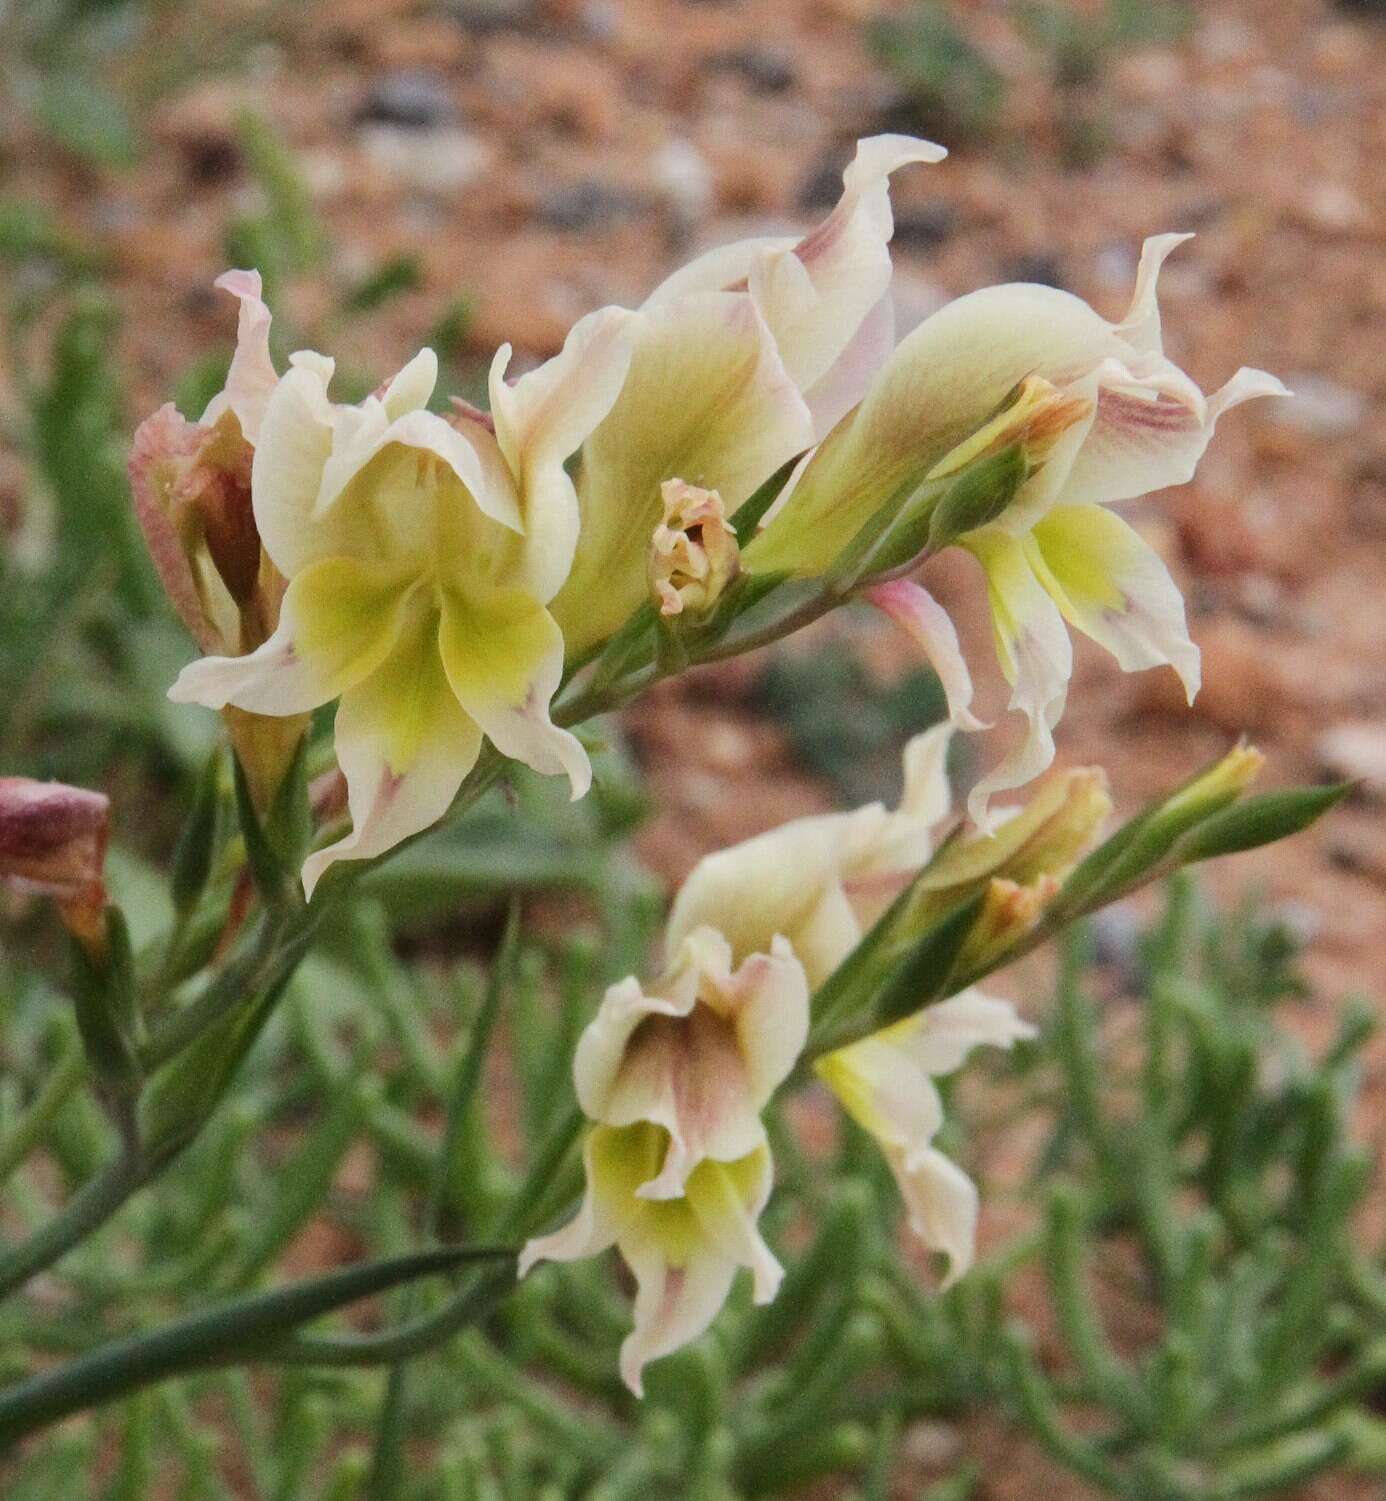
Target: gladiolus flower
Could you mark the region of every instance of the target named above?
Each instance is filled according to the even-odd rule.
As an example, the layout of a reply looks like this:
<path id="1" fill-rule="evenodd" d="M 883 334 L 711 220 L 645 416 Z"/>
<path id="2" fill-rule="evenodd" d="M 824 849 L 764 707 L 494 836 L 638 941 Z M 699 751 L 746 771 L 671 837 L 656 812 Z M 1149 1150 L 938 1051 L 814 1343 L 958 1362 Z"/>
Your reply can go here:
<path id="1" fill-rule="evenodd" d="M 864 139 L 844 176 L 844 194 L 825 222 L 805 237 L 747 240 L 711 252 L 672 275 L 642 308 L 630 371 L 619 399 L 583 447 L 576 481 L 582 522 L 574 569 L 552 606 L 567 644 L 569 661 L 578 659 L 618 629 L 647 596 L 647 553 L 662 518 L 661 486 L 673 479 L 719 494 L 728 517 L 787 462 L 808 450 L 857 399 L 893 344 L 888 243 L 893 230 L 888 191 L 889 175 L 907 162 L 939 160 L 945 153 L 938 146 L 899 135 Z"/>
<path id="2" fill-rule="evenodd" d="M 1279 381 L 1262 371 L 1243 369 L 1210 397 L 1163 354 L 1156 287 L 1160 265 L 1185 236 L 1164 234 L 1145 243 L 1131 306 L 1120 323 L 1108 323 L 1077 297 L 1045 286 L 1011 285 L 985 289 L 954 301 L 924 321 L 896 350 L 858 408 L 819 446 L 764 532 L 742 549 L 747 569 L 822 573 L 883 504 L 907 504 L 921 485 L 1005 437 L 1032 449 L 1023 484 L 973 531 L 951 529 L 941 542 L 960 541 L 985 567 L 999 661 L 1013 689 L 1011 706 L 1025 715 L 1029 726 L 1024 742 L 973 790 L 970 809 L 983 824 L 989 794 L 1027 782 L 1053 760 L 1053 730 L 1063 710 L 1073 657 L 1065 621 L 1109 649 L 1127 671 L 1168 663 L 1179 672 L 1191 698 L 1198 688 L 1198 654 L 1187 634 L 1182 599 L 1157 553 L 1105 506 L 1189 480 L 1223 412 L 1254 397 L 1287 394 Z M 969 692 L 959 682 L 950 700 L 965 711 Z"/>
<path id="3" fill-rule="evenodd" d="M 312 353 L 298 353 L 268 398 L 259 420 L 252 476 L 254 518 L 269 557 L 288 581 L 278 627 L 261 648 L 243 657 L 208 657 L 184 670 L 170 696 L 219 708 L 229 704 L 260 715 L 298 715 L 340 696 L 335 733 L 338 758 L 347 780 L 353 830 L 343 841 L 310 857 L 302 872 L 307 892 L 335 859 L 374 857 L 443 815 L 488 736 L 500 751 L 544 773 L 567 773 L 576 797 L 587 789 L 591 770 L 579 741 L 549 720 L 548 707 L 563 670 L 563 637 L 546 607 L 568 572 L 577 535 L 577 503 L 564 463 L 616 401 L 629 359 L 629 313 L 610 308 L 577 323 L 559 356 L 510 385 L 504 378 L 510 347 L 501 349 L 491 370 L 491 422 L 460 414 L 449 420 L 425 410 L 438 375 L 436 356 L 424 349 L 378 394 L 352 407 L 328 399 L 333 361 Z"/>
<path id="4" fill-rule="evenodd" d="M 723 935 L 704 925 L 680 940 L 667 972 L 649 994 L 633 976 L 609 988 L 598 1014 L 582 1034 L 573 1064 L 579 1102 L 588 1118 L 617 1128 L 643 1121 L 662 1127 L 669 1141 L 659 1173 L 635 1190 L 644 1197 L 666 1199 L 684 1193 L 689 1176 L 704 1158 L 731 1163 L 766 1143 L 760 1113 L 801 1054 L 808 1031 L 808 987 L 803 968 L 783 937 L 772 937 L 765 951 L 748 956 L 734 972 L 731 949 Z"/>
<path id="5" fill-rule="evenodd" d="M 621 1375 L 639 1396 L 643 1364 L 678 1348 L 704 1331 L 725 1299 L 739 1265 L 753 1269 L 757 1302 L 773 1298 L 782 1270 L 754 1227 L 772 1186 L 771 1158 L 760 1113 L 799 1057 L 808 1035 L 808 987 L 804 972 L 785 939 L 776 936 L 734 970 L 728 941 L 706 926 L 681 940 L 662 979 L 649 992 L 633 977 L 610 987 L 575 1051 L 574 1078 L 580 1106 L 596 1124 L 585 1145 L 586 1197 L 575 1219 L 555 1234 L 530 1241 L 520 1258 L 520 1275 L 540 1259 L 574 1260 L 617 1246 L 638 1280 L 634 1331 L 621 1348 Z"/>
<path id="6" fill-rule="evenodd" d="M 756 1224 L 770 1193 L 773 1173 L 769 1149 L 762 1145 L 732 1163 L 706 1158 L 690 1173 L 680 1197 L 653 1199 L 641 1193 L 668 1155 L 668 1132 L 644 1122 L 623 1127 L 597 1126 L 588 1135 L 584 1149 L 586 1193 L 575 1219 L 553 1234 L 529 1241 L 518 1260 L 521 1277 L 540 1260 L 574 1261 L 617 1247 L 638 1282 L 633 1329 L 619 1352 L 622 1378 L 637 1396 L 643 1395 L 642 1372 L 646 1363 L 679 1349 L 706 1330 L 726 1299 L 739 1267 L 751 1269 L 756 1303 L 772 1301 L 782 1277 L 782 1268 L 760 1235 Z"/>
<path id="7" fill-rule="evenodd" d="M 674 901 L 666 938 L 672 948 L 705 924 L 725 935 L 736 958 L 764 951 L 776 933 L 786 937 L 816 990 L 933 853 L 933 829 L 947 814 L 950 802 L 945 762 L 952 728 L 944 724 L 914 737 L 904 751 L 904 791 L 900 807 L 892 812 L 876 802 L 850 812 L 801 818 L 703 859 L 690 874 Z"/>
<path id="8" fill-rule="evenodd" d="M 932 1144 L 943 1123 L 943 1107 L 934 1079 L 957 1070 L 975 1045 L 1010 1047 L 1015 1041 L 1035 1036 L 1034 1029 L 1018 1017 L 1010 1003 L 986 997 L 974 990 L 933 1005 L 875 1034 L 821 1058 L 814 1067 L 853 1118 L 878 1141 L 905 1200 L 909 1227 L 929 1249 L 946 1254 L 949 1264 L 944 1286 L 953 1284 L 973 1264 L 978 1207 L 977 1188 L 970 1178 Z"/>

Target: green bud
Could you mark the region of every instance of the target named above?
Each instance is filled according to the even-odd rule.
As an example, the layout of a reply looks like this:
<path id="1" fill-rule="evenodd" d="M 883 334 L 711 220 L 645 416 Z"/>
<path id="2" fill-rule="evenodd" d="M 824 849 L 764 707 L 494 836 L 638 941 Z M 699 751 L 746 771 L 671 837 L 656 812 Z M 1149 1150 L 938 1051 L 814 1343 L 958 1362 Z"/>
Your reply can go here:
<path id="1" fill-rule="evenodd" d="M 933 509 L 928 522 L 927 548 L 932 554 L 942 550 L 963 535 L 997 520 L 1008 508 L 1029 476 L 1030 468 L 1022 444 L 1015 443 L 994 454 L 978 459 L 961 472 Z"/>
<path id="2" fill-rule="evenodd" d="M 118 907 L 106 907 L 104 940 L 100 945 L 78 939 L 72 943 L 73 966 L 72 989 L 76 1018 L 85 1053 L 99 1081 L 118 1094 L 131 1095 L 138 1089 L 141 1077 L 135 1042 L 136 1015 L 134 962 L 127 924 Z"/>
<path id="3" fill-rule="evenodd" d="M 220 755 L 215 751 L 208 760 L 199 779 L 192 810 L 181 832 L 173 857 L 171 877 L 171 892 L 176 911 L 184 917 L 196 906 L 206 887 L 215 857 L 221 825 L 220 776 Z"/>

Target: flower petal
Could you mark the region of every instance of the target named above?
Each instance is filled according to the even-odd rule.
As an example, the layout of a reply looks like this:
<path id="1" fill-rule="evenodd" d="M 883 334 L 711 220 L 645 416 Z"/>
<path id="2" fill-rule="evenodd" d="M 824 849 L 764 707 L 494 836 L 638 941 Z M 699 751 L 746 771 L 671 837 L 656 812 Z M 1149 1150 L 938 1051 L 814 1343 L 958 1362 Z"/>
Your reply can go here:
<path id="1" fill-rule="evenodd" d="M 898 1026 L 905 1029 L 892 1033 L 892 1041 L 921 1069 L 932 1077 L 950 1074 L 960 1067 L 974 1046 L 993 1046 L 1009 1049 L 1016 1041 L 1034 1038 L 1037 1029 L 1020 1018 L 1013 1004 L 971 989 L 927 1007 Z"/>
<path id="2" fill-rule="evenodd" d="M 274 634 L 256 651 L 241 657 L 207 657 L 186 666 L 168 693 L 173 702 L 195 702 L 219 710 L 228 704 L 257 713 L 282 716 L 306 712 L 341 694 L 375 671 L 394 647 L 414 593 L 411 580 L 393 568 L 365 564 L 349 558 L 328 558 L 309 566 L 290 582 L 281 607 L 280 622 Z"/>
<path id="3" fill-rule="evenodd" d="M 732 1260 L 705 1252 L 694 1254 L 682 1265 L 672 1265 L 658 1245 L 644 1239 L 622 1243 L 622 1253 L 637 1282 L 633 1330 L 622 1343 L 619 1358 L 621 1378 L 636 1397 L 643 1396 L 643 1368 L 650 1362 L 678 1350 L 705 1332 L 724 1304 L 731 1289 L 737 1268 Z"/>
<path id="4" fill-rule="evenodd" d="M 905 747 L 903 755 L 904 790 L 898 812 L 930 831 L 947 816 L 952 806 L 951 786 L 947 770 L 947 760 L 955 726 L 945 722 L 913 736 Z"/>
<path id="5" fill-rule="evenodd" d="M 271 313 L 262 299 L 261 277 L 257 270 L 231 270 L 216 278 L 214 286 L 240 299 L 237 342 L 223 390 L 213 398 L 200 419 L 203 425 L 211 427 L 226 410 L 232 411 L 239 422 L 243 436 L 251 443 L 256 443 L 267 402 L 278 380 L 269 347 Z"/>
<path id="6" fill-rule="evenodd" d="M 767 950 L 776 933 L 786 936 L 815 986 L 860 939 L 860 928 L 841 884 L 841 850 L 847 813 L 799 819 L 703 858 L 689 875 L 676 896 L 666 927 L 666 952 L 672 956 L 697 927 L 707 925 L 725 936 L 737 961 Z"/>
<path id="7" fill-rule="evenodd" d="M 884 319 L 879 307 L 888 292 L 892 269 L 887 245 L 894 231 L 888 186 L 891 173 L 910 162 L 939 162 L 947 154 L 942 146 L 900 135 L 882 135 L 859 141 L 854 160 L 844 172 L 844 193 L 827 219 L 791 251 L 763 251 L 750 269 L 749 287 L 777 343 L 787 370 L 822 418 L 834 420 L 860 399 L 877 367 L 862 357 L 865 349 L 890 351 L 879 337 Z M 865 345 L 854 350 L 846 370 L 834 370 L 874 311 L 878 324 Z M 832 399 L 816 400 L 820 386 Z"/>
<path id="8" fill-rule="evenodd" d="M 1147 238 L 1143 244 L 1130 306 L 1116 330 L 1125 341 L 1138 350 L 1159 353 L 1163 350 L 1160 315 L 1157 297 L 1157 283 L 1164 262 L 1177 247 L 1194 237 L 1192 233 L 1166 233 Z"/>
<path id="9" fill-rule="evenodd" d="M 991 526 L 969 535 L 963 543 L 980 561 L 986 572 L 997 657 L 1012 690 L 1009 707 L 1024 714 L 1029 724 L 1025 738 L 993 770 L 973 787 L 968 802 L 970 815 L 983 831 L 991 828 L 986 808 L 991 794 L 1024 785 L 1054 761 L 1053 730 L 1062 714 L 1072 667 L 1072 647 L 1062 616 L 1035 576 L 1022 543 Z"/>
<path id="10" fill-rule="evenodd" d="M 754 1302 L 761 1305 L 772 1301 L 783 1277 L 783 1268 L 760 1234 L 756 1223 L 770 1196 L 773 1179 L 773 1167 L 768 1147 L 763 1147 L 731 1163 L 707 1162 L 689 1180 L 686 1199 L 706 1239 L 718 1254 L 752 1270 Z"/>
<path id="11" fill-rule="evenodd" d="M 549 1235 L 530 1239 L 519 1254 L 518 1276 L 523 1277 L 540 1260 L 568 1262 L 598 1254 L 613 1245 L 643 1208 L 634 1191 L 647 1174 L 650 1164 L 629 1149 L 636 1143 L 632 1133 L 599 1126 L 588 1133 L 583 1146 L 585 1178 L 584 1198 L 572 1221 Z"/>
<path id="12" fill-rule="evenodd" d="M 620 1359 L 622 1378 L 637 1395 L 641 1394 L 641 1375 L 644 1365 L 689 1343 L 708 1328 L 728 1296 L 738 1265 L 752 1269 L 756 1302 L 772 1299 L 783 1273 L 754 1225 L 769 1196 L 773 1175 L 769 1150 L 762 1147 L 734 1164 L 703 1162 L 689 1180 L 687 1199 L 651 1206 L 620 1236 L 620 1250 L 638 1281 L 634 1330 L 623 1344 Z"/>
<path id="13" fill-rule="evenodd" d="M 973 686 L 969 670 L 962 654 L 956 630 L 949 615 L 922 586 L 910 579 L 899 579 L 872 586 L 864 596 L 882 611 L 909 636 L 939 678 L 947 700 L 950 722 L 964 731 L 978 731 L 988 727 L 971 712 Z"/>
<path id="14" fill-rule="evenodd" d="M 344 509 L 314 520 L 313 511 L 334 442 L 334 410 L 326 395 L 330 366 L 299 360 L 282 378 L 265 407 L 252 467 L 252 494 L 256 526 L 267 553 L 281 573 L 290 579 L 310 564 L 332 556 L 379 557 L 379 547 L 367 517 Z"/>
<path id="15" fill-rule="evenodd" d="M 1029 555 L 1034 572 L 1069 623 L 1109 650 L 1126 672 L 1169 664 L 1176 670 L 1192 703 L 1200 684 L 1200 653 L 1188 635 L 1183 598 L 1159 555 L 1120 517 L 1101 506 L 1056 506 L 1034 529 Z"/>
<path id="16" fill-rule="evenodd" d="M 943 1106 L 935 1085 L 901 1043 L 902 1036 L 907 1039 L 916 1018 L 911 1018 L 822 1057 L 814 1067 L 855 1121 L 885 1147 L 902 1149 L 927 1145 L 943 1124 Z"/>
<path id="17" fill-rule="evenodd" d="M 347 782 L 353 829 L 346 838 L 310 856 L 302 869 L 305 892 L 309 897 L 324 871 L 337 860 L 372 858 L 433 824 L 446 812 L 481 749 L 481 730 L 458 705 L 439 661 L 435 626 L 428 609 L 417 609 L 397 647 L 371 675 L 345 692 L 333 729 L 338 760 Z"/>
<path id="18" fill-rule="evenodd" d="M 619 394 L 628 369 L 639 315 L 612 306 L 585 316 L 571 330 L 560 353 L 509 385 L 503 377 L 511 354 L 508 344 L 498 351 L 490 371 L 490 399 L 496 439 L 519 489 L 526 533 L 524 579 L 527 590 L 546 604 L 560 588 L 571 566 L 579 532 L 578 497 L 564 464 L 609 412 Z"/>
<path id="19" fill-rule="evenodd" d="M 757 237 L 712 250 L 668 278 L 645 303 L 648 310 L 700 292 L 749 289 L 776 342 L 786 368 L 809 402 L 818 435 L 825 433 L 858 401 L 893 344 L 893 310 L 887 296 L 892 268 L 887 247 L 893 233 L 888 177 L 897 169 L 912 162 L 937 162 L 947 155 L 943 147 L 902 135 L 883 135 L 859 141 L 854 159 L 845 171 L 843 195 L 825 221 L 798 242 L 788 237 Z"/>
<path id="20" fill-rule="evenodd" d="M 387 419 L 393 421 L 409 412 L 426 408 L 436 386 L 438 374 L 438 360 L 434 351 L 425 346 L 387 384 L 380 398 L 382 408 Z"/>
<path id="21" fill-rule="evenodd" d="M 479 598 L 451 588 L 444 593 L 438 642 L 447 676 L 460 703 L 501 752 L 544 774 L 568 774 L 574 799 L 583 796 L 590 785 L 591 769 L 587 754 L 575 736 L 551 723 L 548 708 L 562 676 L 564 640 L 553 618 L 545 608 L 518 590 Z"/>
<path id="22" fill-rule="evenodd" d="M 778 940 L 773 955 L 752 954 L 734 974 L 726 940 L 710 928 L 699 928 L 682 943 L 672 968 L 651 995 L 632 977 L 608 989 L 597 1015 L 580 1038 L 573 1066 L 579 1101 L 587 1116 L 614 1127 L 644 1121 L 664 1128 L 669 1144 L 657 1174 L 636 1190 L 641 1197 L 667 1200 L 683 1195 L 690 1175 L 706 1158 L 731 1163 L 765 1143 L 760 1112 L 803 1050 L 808 1028 L 808 990 L 803 971 L 784 940 Z"/>
<path id="23" fill-rule="evenodd" d="M 950 1264 L 942 1285 L 946 1290 L 969 1270 L 975 1258 L 975 1240 L 980 1200 L 975 1183 L 953 1162 L 932 1146 L 905 1154 L 886 1153 L 904 1200 L 910 1229 L 931 1250 L 946 1254 Z"/>
<path id="24" fill-rule="evenodd" d="M 749 296 L 708 292 L 684 298 L 643 315 L 627 379 L 613 408 L 585 444 L 577 483 L 582 523 L 573 570 L 553 604 L 572 657 L 611 634 L 648 595 L 647 552 L 662 515 L 660 487 L 674 477 L 720 494 L 730 514 L 785 462 L 811 445 L 814 431 L 808 410 L 780 361 L 774 343 Z"/>

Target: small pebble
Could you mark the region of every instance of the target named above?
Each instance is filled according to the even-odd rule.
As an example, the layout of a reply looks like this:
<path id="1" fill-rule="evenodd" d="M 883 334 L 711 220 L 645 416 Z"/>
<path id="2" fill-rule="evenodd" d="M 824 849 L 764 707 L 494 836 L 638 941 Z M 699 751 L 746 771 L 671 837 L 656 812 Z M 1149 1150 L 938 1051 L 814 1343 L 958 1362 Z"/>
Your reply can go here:
<path id="1" fill-rule="evenodd" d="M 645 198 L 624 188 L 595 179 L 587 179 L 552 190 L 541 198 L 536 208 L 536 216 L 546 227 L 566 231 L 597 229 L 634 219 L 648 211 L 649 205 Z"/>
<path id="2" fill-rule="evenodd" d="M 1067 291 L 1067 283 L 1060 263 L 1057 257 L 1045 254 L 1032 254 L 1016 257 L 1008 261 L 1003 268 L 1002 280 L 1037 284 Z"/>
<path id="3" fill-rule="evenodd" d="M 728 73 L 737 76 L 758 92 L 766 94 L 780 94 L 791 88 L 795 81 L 795 73 L 787 54 L 778 49 L 750 47 L 715 54 L 707 59 L 708 71 Z"/>
<path id="4" fill-rule="evenodd" d="M 946 243 L 957 232 L 960 217 L 955 206 L 948 202 L 940 200 L 925 205 L 897 209 L 894 218 L 895 225 L 893 242 L 897 247 L 922 252 L 934 251 Z"/>
<path id="5" fill-rule="evenodd" d="M 409 70 L 385 75 L 375 81 L 356 113 L 358 124 L 379 124 L 423 130 L 439 126 L 452 116 L 452 101 L 446 84 L 437 75 L 415 70 Z"/>

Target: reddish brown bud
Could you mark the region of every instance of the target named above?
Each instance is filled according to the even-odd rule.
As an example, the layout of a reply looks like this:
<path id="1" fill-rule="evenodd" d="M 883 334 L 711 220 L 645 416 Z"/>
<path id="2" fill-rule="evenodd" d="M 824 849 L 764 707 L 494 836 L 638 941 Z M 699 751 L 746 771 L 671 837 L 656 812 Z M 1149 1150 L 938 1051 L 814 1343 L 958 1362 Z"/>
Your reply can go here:
<path id="1" fill-rule="evenodd" d="M 88 946 L 99 947 L 103 940 L 106 899 L 103 874 L 109 831 L 109 801 L 103 794 L 54 782 L 41 782 L 21 777 L 0 777 L 0 881 L 57 898 L 69 928 Z"/>

